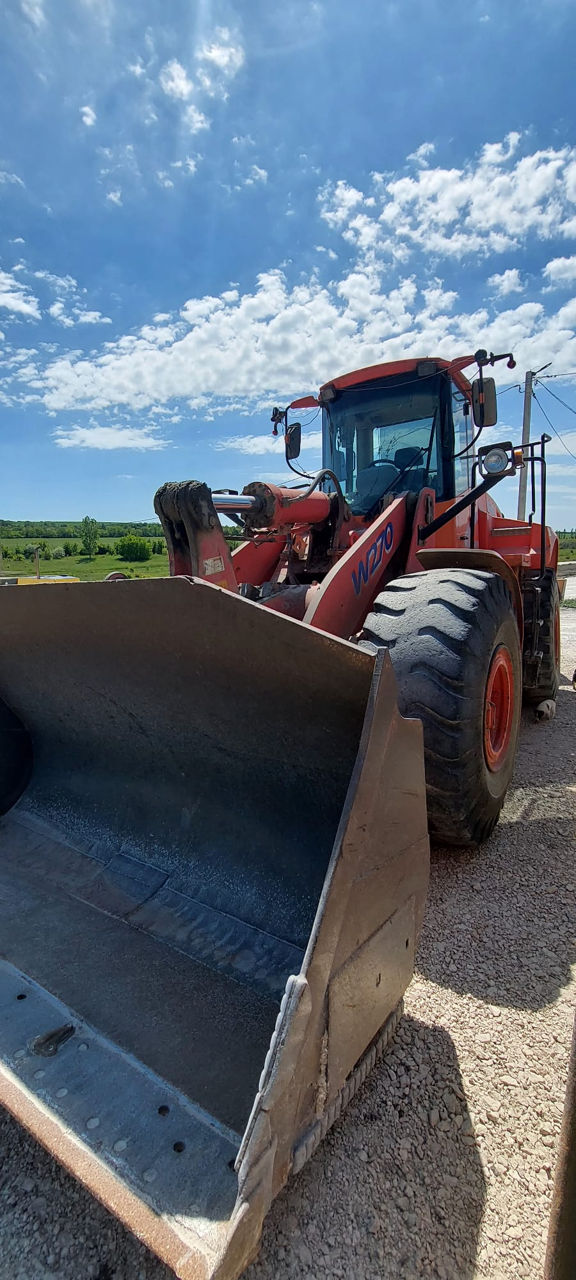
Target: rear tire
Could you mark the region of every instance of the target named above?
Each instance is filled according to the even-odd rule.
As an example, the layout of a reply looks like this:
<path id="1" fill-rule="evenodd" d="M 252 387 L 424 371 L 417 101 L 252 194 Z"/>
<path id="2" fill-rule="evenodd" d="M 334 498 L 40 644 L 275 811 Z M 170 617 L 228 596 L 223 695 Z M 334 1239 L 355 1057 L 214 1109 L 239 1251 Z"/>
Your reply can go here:
<path id="1" fill-rule="evenodd" d="M 522 675 L 520 645 L 512 598 L 502 578 L 484 571 L 447 569 L 415 574 L 391 581 L 377 598 L 365 622 L 360 645 L 367 648 L 388 647 L 398 684 L 400 711 L 406 716 L 420 718 L 423 723 L 429 832 L 434 842 L 459 846 L 476 845 L 486 839 L 497 822 L 514 767 L 521 706 Z"/>
<path id="2" fill-rule="evenodd" d="M 539 607 L 539 634 L 534 647 L 542 653 L 537 686 L 526 685 L 523 696 L 528 704 L 535 705 L 547 699 L 556 700 L 560 678 L 560 599 L 556 571 L 547 569 L 542 580 Z M 526 608 L 525 629 L 525 651 L 530 652 L 534 620 Z"/>

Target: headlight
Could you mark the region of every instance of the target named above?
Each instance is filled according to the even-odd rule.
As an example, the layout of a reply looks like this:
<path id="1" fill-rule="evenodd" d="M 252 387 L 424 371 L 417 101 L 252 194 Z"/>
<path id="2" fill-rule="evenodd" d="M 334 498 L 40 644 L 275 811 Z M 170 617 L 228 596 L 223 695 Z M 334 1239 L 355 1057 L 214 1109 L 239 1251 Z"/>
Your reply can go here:
<path id="1" fill-rule="evenodd" d="M 505 473 L 508 469 L 510 465 L 510 459 L 506 450 L 500 446 L 496 446 L 485 453 L 482 458 L 482 469 L 488 475 L 493 476 Z"/>

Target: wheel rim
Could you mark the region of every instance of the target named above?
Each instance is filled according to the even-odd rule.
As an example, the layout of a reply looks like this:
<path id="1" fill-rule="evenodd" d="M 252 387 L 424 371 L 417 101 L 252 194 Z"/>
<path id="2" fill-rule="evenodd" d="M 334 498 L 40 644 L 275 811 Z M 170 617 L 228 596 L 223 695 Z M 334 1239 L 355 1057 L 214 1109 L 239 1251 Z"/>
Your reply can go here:
<path id="1" fill-rule="evenodd" d="M 490 666 L 486 686 L 484 710 L 484 752 L 487 765 L 492 772 L 498 771 L 505 761 L 511 737 L 514 707 L 514 673 L 512 659 L 508 648 L 502 644 L 494 652 Z"/>

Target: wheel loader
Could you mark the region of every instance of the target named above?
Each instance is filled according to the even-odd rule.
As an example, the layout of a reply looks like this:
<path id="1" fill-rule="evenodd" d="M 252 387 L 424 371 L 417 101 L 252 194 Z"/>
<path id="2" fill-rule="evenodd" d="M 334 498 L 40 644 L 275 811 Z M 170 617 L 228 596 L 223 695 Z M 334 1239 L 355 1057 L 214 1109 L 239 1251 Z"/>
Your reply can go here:
<path id="1" fill-rule="evenodd" d="M 556 698 L 559 656 L 557 539 L 545 523 L 545 436 L 533 444 L 478 443 L 482 430 L 496 425 L 496 386 L 485 370 L 504 357 L 482 351 L 456 359 L 407 359 L 346 374 L 271 416 L 275 433 L 282 429 L 294 484 L 249 483 L 240 494 L 192 481 L 162 485 L 154 501 L 169 546 L 169 579 L 51 585 L 51 591 L 2 592 L 0 642 L 0 1100 L 45 1146 L 184 1280 L 234 1280 L 256 1255 L 264 1216 L 288 1177 L 300 1169 L 387 1047 L 411 976 L 427 890 L 429 838 L 461 847 L 483 841 L 496 823 L 512 773 L 522 697 L 536 705 Z M 527 466 L 533 503 L 525 522 L 504 517 L 489 491 Z M 309 478 L 299 466 L 302 409 L 322 417 L 323 469 Z M 219 516 L 240 527 L 240 545 L 231 552 Z"/>

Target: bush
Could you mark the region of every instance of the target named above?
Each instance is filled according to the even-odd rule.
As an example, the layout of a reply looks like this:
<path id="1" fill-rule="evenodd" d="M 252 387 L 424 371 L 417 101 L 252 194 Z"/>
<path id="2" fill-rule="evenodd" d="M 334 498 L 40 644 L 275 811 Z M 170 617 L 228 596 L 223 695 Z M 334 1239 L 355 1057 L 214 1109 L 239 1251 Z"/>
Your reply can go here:
<path id="1" fill-rule="evenodd" d="M 65 542 L 63 548 L 65 556 L 69 557 L 78 555 L 78 542 Z"/>
<path id="2" fill-rule="evenodd" d="M 63 559 L 65 556 L 65 552 L 64 547 L 58 546 L 53 549 L 52 554 L 52 559 Z"/>
<path id="3" fill-rule="evenodd" d="M 132 535 L 126 535 L 117 542 L 115 550 L 118 556 L 124 560 L 129 561 L 146 561 L 150 559 L 152 553 L 150 540 Z"/>
<path id="4" fill-rule="evenodd" d="M 96 550 L 96 555 L 100 556 L 109 554 L 109 549 L 106 545 L 102 544 L 98 544 Z"/>
<path id="5" fill-rule="evenodd" d="M 152 554 L 164 554 L 167 550 L 165 541 L 162 539 L 157 539 L 152 542 Z"/>
<path id="6" fill-rule="evenodd" d="M 24 549 L 23 554 L 25 559 L 30 560 L 34 560 L 36 551 L 36 544 L 28 544 Z"/>
<path id="7" fill-rule="evenodd" d="M 45 546 L 41 551 L 40 559 L 45 560 L 51 560 L 51 552 L 49 548 Z"/>
<path id="8" fill-rule="evenodd" d="M 11 554 L 13 559 L 21 559 L 23 556 L 23 552 L 21 546 L 16 546 Z"/>

